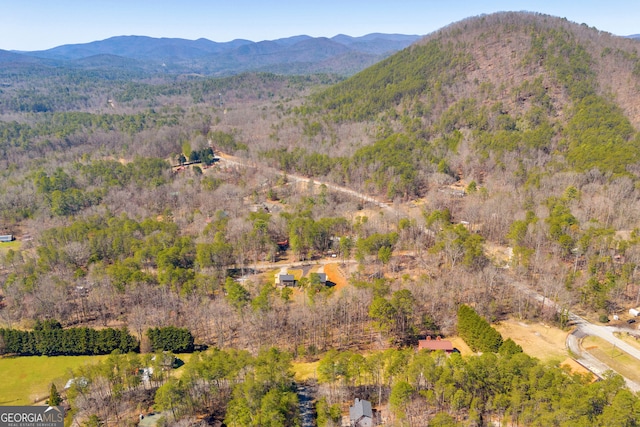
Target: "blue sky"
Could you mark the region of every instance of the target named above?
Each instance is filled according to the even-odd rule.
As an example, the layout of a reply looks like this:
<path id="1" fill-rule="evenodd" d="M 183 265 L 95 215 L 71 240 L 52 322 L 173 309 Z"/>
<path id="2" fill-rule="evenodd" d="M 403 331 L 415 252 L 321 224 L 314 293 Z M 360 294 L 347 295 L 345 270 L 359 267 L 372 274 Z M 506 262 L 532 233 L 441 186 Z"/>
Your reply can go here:
<path id="1" fill-rule="evenodd" d="M 153 37 L 206 38 L 220 43 L 240 38 L 256 41 L 269 40 L 301 34 L 331 37 L 337 34 L 359 36 L 374 32 L 412 34 L 427 34 L 455 21 L 485 13 L 526 10 L 562 17 L 619 35 L 640 34 L 640 0 L 553 0 L 474 0 L 307 0 L 303 1 L 283 0 L 92 0 L 0 0 L 0 49 L 13 50 L 39 50 L 72 43 L 84 43 L 120 35 L 144 35 Z"/>

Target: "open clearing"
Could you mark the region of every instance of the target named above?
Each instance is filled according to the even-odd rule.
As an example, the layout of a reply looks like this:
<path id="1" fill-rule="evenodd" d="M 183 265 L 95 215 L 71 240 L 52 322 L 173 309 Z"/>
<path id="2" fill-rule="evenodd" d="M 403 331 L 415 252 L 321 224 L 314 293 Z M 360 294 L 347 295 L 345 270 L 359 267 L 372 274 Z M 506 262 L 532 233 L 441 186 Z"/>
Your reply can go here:
<path id="1" fill-rule="evenodd" d="M 93 364 L 103 360 L 108 356 L 58 356 L 54 357 L 40 356 L 22 356 L 0 358 L 0 372 L 2 372 L 2 379 L 0 383 L 0 405 L 30 405 L 48 397 L 50 385 L 53 381 L 60 392 L 70 377 L 70 370 L 86 364 Z"/>
<path id="2" fill-rule="evenodd" d="M 588 336 L 583 339 L 582 344 L 583 349 L 620 374 L 635 382 L 640 382 L 640 362 L 625 352 L 616 347 L 612 344 L 598 337 L 592 336 Z"/>
<path id="3" fill-rule="evenodd" d="M 1 374 L 0 387 L 0 406 L 11 406 L 30 405 L 48 398 L 49 390 L 51 383 L 55 383 L 60 392 L 70 377 L 70 372 L 83 365 L 99 363 L 110 356 L 106 355 L 99 356 L 57 356 L 53 357 L 41 356 L 25 356 L 0 358 L 0 370 Z M 177 354 L 176 357 L 182 360 L 186 365 L 190 360 L 193 354 Z M 179 379 L 184 370 L 179 368 L 171 373 Z"/>
<path id="4" fill-rule="evenodd" d="M 4 242 L 0 243 L 0 254 L 4 255 L 10 250 L 19 251 L 22 246 L 22 242 L 17 240 L 13 240 L 15 241 L 8 242 Z"/>
<path id="5" fill-rule="evenodd" d="M 348 286 L 348 281 L 343 275 L 337 263 L 332 263 L 324 265 L 324 271 L 327 275 L 327 279 L 332 282 L 335 283 L 334 292 L 338 292 Z"/>
<path id="6" fill-rule="evenodd" d="M 510 338 L 515 342 L 522 347 L 525 353 L 542 361 L 563 361 L 568 355 L 565 342 L 566 342 L 567 332 L 555 327 L 537 323 L 527 323 L 511 318 L 500 322 L 494 326 L 501 334 L 504 339 Z"/>
<path id="7" fill-rule="evenodd" d="M 463 339 L 457 336 L 453 336 L 455 337 L 448 337 L 442 338 L 452 342 L 453 347 L 459 350 L 461 355 L 466 356 L 468 356 L 474 354 L 474 353 L 464 341 Z"/>
<path id="8" fill-rule="evenodd" d="M 294 377 L 296 381 L 302 381 L 310 379 L 317 379 L 317 368 L 320 361 L 310 362 L 297 362 L 293 361 L 292 364 L 292 370 L 294 373 Z"/>

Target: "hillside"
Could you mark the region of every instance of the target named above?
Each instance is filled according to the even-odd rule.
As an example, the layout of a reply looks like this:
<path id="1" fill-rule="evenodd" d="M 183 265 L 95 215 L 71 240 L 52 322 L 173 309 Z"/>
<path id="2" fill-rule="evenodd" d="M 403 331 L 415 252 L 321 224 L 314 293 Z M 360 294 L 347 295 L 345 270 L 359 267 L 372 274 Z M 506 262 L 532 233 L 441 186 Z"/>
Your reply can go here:
<path id="1" fill-rule="evenodd" d="M 596 168 L 605 173 L 633 174 L 634 165 L 640 157 L 640 141 L 636 133 L 640 125 L 640 60 L 637 41 L 618 37 L 558 18 L 528 13 L 501 13 L 465 20 L 440 30 L 407 49 L 314 96 L 298 113 L 319 125 L 313 151 L 324 151 L 317 143 L 328 135 L 352 134 L 351 129 L 366 126 L 371 129 L 366 137 L 339 146 L 331 152 L 350 159 L 346 179 L 352 180 L 375 162 L 374 183 L 380 192 L 392 198 L 424 195 L 426 189 L 416 172 L 437 168 L 438 164 L 452 173 L 476 180 L 510 158 L 519 157 L 520 163 L 506 162 L 510 173 L 525 173 L 533 168 L 545 169 L 551 163 L 557 171 L 586 171 Z M 400 189 L 391 189 L 388 184 L 395 180 L 384 173 L 392 167 L 404 171 Z M 344 169 L 340 160 L 340 174 L 344 176 Z M 338 172 L 326 169 L 326 174 Z"/>
<path id="2" fill-rule="evenodd" d="M 532 82 L 541 76 L 544 80 L 539 88 L 548 95 L 554 108 L 560 108 L 567 102 L 569 93 L 579 81 L 589 85 L 600 95 L 611 94 L 635 125 L 640 124 L 640 109 L 635 102 L 639 89 L 637 83 L 640 72 L 640 61 L 636 52 L 638 44 L 635 40 L 614 36 L 583 25 L 578 25 L 559 18 L 530 13 L 501 13 L 477 18 L 472 18 L 453 24 L 424 38 L 406 51 L 397 54 L 328 91 L 323 95 L 332 110 L 339 110 L 341 103 L 340 98 L 332 98 L 333 94 L 340 93 L 357 105 L 373 103 L 369 110 L 357 111 L 361 118 L 368 118 L 404 101 L 435 103 L 438 94 L 448 101 L 442 106 L 449 106 L 463 97 L 475 97 L 488 105 L 492 102 L 502 102 L 509 111 L 517 114 L 528 109 L 531 103 L 526 93 L 519 97 L 517 91 L 526 82 Z M 429 110 L 436 114 L 442 110 Z"/>

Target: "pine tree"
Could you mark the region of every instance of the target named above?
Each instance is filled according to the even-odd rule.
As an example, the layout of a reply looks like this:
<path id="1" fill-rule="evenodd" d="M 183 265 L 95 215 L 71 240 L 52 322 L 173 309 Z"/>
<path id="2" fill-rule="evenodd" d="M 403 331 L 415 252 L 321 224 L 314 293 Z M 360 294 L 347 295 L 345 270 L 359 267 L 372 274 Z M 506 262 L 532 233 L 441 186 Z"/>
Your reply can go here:
<path id="1" fill-rule="evenodd" d="M 61 404 L 62 402 L 62 398 L 58 392 L 57 389 L 56 385 L 52 382 L 50 389 L 50 393 L 49 398 L 46 402 L 47 405 L 52 406 L 57 406 Z"/>

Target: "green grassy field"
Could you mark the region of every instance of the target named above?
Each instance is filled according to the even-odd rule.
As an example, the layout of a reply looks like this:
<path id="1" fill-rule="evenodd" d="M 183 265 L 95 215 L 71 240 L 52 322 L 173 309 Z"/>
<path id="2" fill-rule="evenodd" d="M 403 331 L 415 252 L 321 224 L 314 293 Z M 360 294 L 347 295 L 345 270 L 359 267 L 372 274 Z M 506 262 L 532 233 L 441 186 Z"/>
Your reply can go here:
<path id="1" fill-rule="evenodd" d="M 59 356 L 55 357 L 37 356 L 29 357 L 16 357 L 0 358 L 0 369 L 2 380 L 0 380 L 0 405 L 30 405 L 48 397 L 49 388 L 53 381 L 60 391 L 68 379 L 70 370 L 86 364 L 99 362 L 108 356 Z"/>
<path id="2" fill-rule="evenodd" d="M 0 254 L 5 254 L 11 249 L 15 251 L 19 251 L 22 246 L 22 242 L 20 241 L 15 240 L 11 242 L 1 242 L 0 245 Z"/>
<path id="3" fill-rule="evenodd" d="M 592 336 L 588 336 L 583 339 L 582 345 L 585 350 L 599 360 L 606 364 L 620 374 L 636 382 L 640 382 L 640 362 L 625 352 L 616 347 L 612 344 L 598 337 Z"/>
<path id="4" fill-rule="evenodd" d="M 292 362 L 292 371 L 294 372 L 294 376 L 297 381 L 302 381 L 317 378 L 317 369 L 319 361 L 313 362 Z"/>

